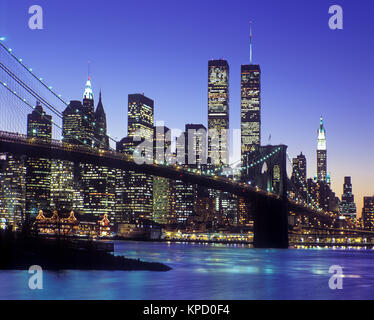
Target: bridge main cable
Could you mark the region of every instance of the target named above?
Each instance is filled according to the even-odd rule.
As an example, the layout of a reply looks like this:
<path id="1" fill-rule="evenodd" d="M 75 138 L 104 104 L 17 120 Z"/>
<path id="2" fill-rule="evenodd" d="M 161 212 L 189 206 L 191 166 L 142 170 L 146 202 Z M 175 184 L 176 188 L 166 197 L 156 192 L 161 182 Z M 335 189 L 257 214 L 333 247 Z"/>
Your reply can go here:
<path id="1" fill-rule="evenodd" d="M 66 106 L 70 105 L 63 99 L 62 98 L 60 94 L 55 93 L 52 89 L 52 87 L 43 82 L 42 79 L 37 76 L 33 73 L 31 68 L 29 68 L 24 64 L 22 59 L 21 59 L 16 56 L 15 55 L 10 48 L 6 47 L 2 41 L 0 39 L 0 47 L 1 47 L 19 64 L 29 73 L 40 83 L 59 100 Z M 117 144 L 118 142 L 109 135 L 107 135 L 110 140 Z M 56 110 L 57 112 L 61 113 L 61 120 L 62 118 L 62 114 L 60 111 Z M 83 120 L 88 122 L 88 120 L 83 119 Z M 113 151 L 114 149 L 109 146 Z M 100 141 L 95 141 L 98 142 Z"/>

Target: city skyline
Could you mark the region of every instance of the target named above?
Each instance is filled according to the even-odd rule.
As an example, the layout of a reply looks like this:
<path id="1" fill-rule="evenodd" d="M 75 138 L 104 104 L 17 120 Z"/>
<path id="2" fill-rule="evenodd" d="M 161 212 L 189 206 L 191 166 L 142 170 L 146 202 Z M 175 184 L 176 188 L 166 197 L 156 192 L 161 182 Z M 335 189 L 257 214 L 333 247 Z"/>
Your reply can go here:
<path id="1" fill-rule="evenodd" d="M 123 85 L 119 86 L 117 80 L 125 73 L 112 70 L 114 65 L 106 61 L 104 53 L 94 55 L 90 42 L 83 41 L 87 46 L 81 54 L 61 52 L 60 56 L 70 56 L 69 61 L 59 64 L 54 61 L 55 69 L 66 67 L 72 76 L 67 82 L 62 72 L 51 73 L 48 69 L 51 61 L 40 62 L 46 57 L 43 52 L 45 37 L 49 39 L 48 32 L 58 32 L 62 30 L 47 28 L 55 26 L 48 18 L 48 10 L 52 15 L 60 7 L 41 3 L 45 7 L 46 27 L 45 34 L 36 34 L 26 29 L 14 34 L 23 35 L 27 33 L 29 40 L 22 44 L 11 32 L 2 32 L 4 26 L 0 25 L 1 34 L 7 36 L 7 46 L 16 48 L 18 55 L 27 57 L 27 65 L 33 66 L 36 72 L 44 77 L 68 99 L 72 101 L 81 97 L 82 82 L 85 76 L 87 59 L 92 61 L 94 97 L 99 97 L 98 92 L 102 88 L 107 117 L 109 133 L 118 140 L 126 134 L 126 97 L 128 93 L 143 92 L 155 101 L 155 120 L 163 120 L 168 127 L 178 127 L 183 129 L 185 123 L 198 123 L 207 124 L 206 109 L 207 94 L 206 71 L 206 62 L 212 58 L 225 58 L 230 66 L 230 128 L 239 128 L 240 98 L 240 65 L 249 63 L 249 19 L 254 20 L 254 63 L 260 63 L 262 72 L 262 103 L 263 111 L 262 144 L 266 146 L 270 133 L 272 144 L 283 143 L 289 146 L 289 155 L 294 158 L 301 151 L 307 156 L 308 176 L 314 176 L 316 172 L 316 130 L 319 115 L 323 115 L 327 131 L 328 170 L 331 174 L 332 188 L 340 197 L 345 176 L 351 176 L 359 216 L 361 212 L 363 196 L 369 196 L 374 192 L 370 189 L 372 153 L 364 145 L 370 143 L 369 113 L 364 106 L 357 122 L 357 113 L 351 114 L 347 106 L 354 103 L 366 106 L 370 102 L 367 96 L 370 91 L 365 86 L 368 82 L 363 79 L 373 66 L 369 65 L 365 72 L 361 71 L 361 80 L 358 87 L 354 86 L 351 81 L 338 80 L 341 73 L 342 62 L 350 55 L 350 62 L 357 54 L 349 48 L 348 52 L 342 52 L 348 38 L 354 46 L 350 22 L 348 14 L 345 30 L 333 32 L 327 28 L 327 5 L 318 4 L 312 8 L 312 12 L 318 12 L 318 19 L 312 23 L 308 14 L 304 27 L 299 26 L 311 40 L 315 40 L 311 27 L 315 24 L 326 48 L 319 48 L 318 56 L 312 47 L 312 42 L 303 43 L 311 52 L 305 56 L 310 57 L 312 53 L 322 61 L 333 52 L 337 61 L 333 62 L 329 59 L 329 68 L 325 68 L 324 79 L 319 83 L 313 82 L 318 74 L 311 72 L 311 78 L 304 76 L 305 88 L 297 80 L 297 69 L 305 66 L 299 59 L 287 64 L 286 59 L 287 54 L 295 59 L 295 51 L 277 52 L 277 57 L 269 57 L 269 53 L 262 54 L 273 40 L 279 45 L 278 33 L 273 29 L 274 37 L 270 37 L 265 23 L 271 18 L 262 20 L 259 13 L 244 17 L 242 21 L 228 29 L 236 28 L 240 39 L 234 37 L 236 50 L 240 53 L 240 58 L 224 46 L 213 46 L 211 50 L 204 51 L 204 55 L 210 55 L 204 61 L 190 53 L 196 65 L 188 61 L 186 66 L 178 60 L 179 69 L 175 69 L 174 61 L 169 62 L 172 70 L 186 73 L 186 80 L 197 79 L 198 83 L 188 86 L 188 90 L 175 88 L 173 83 L 175 75 L 167 75 L 164 62 L 159 67 L 153 66 L 146 59 L 142 61 L 143 68 L 137 65 L 138 71 L 134 72 L 127 65 Z M 287 73 L 290 65 L 294 67 L 288 77 L 290 81 L 286 84 L 274 81 L 285 74 L 283 66 L 274 64 L 282 61 L 287 67 Z M 155 75 L 154 80 L 163 70 L 166 74 L 160 84 L 143 77 L 146 70 Z M 30 40 L 35 41 L 42 48 L 37 57 L 32 51 Z M 343 7 L 352 9 L 353 14 L 358 14 L 357 8 L 343 2 Z M 299 111 L 295 105 L 301 102 L 314 108 L 303 108 Z M 73 44 L 77 40 L 73 35 L 71 41 L 65 38 L 64 49 L 69 44 Z M 128 56 L 124 47 L 118 47 L 119 51 L 115 54 Z M 283 125 L 279 125 L 279 107 L 283 112 L 281 120 L 287 119 Z M 16 29 L 8 17 L 6 25 L 9 30 Z M 113 79 L 109 80 L 105 67 L 114 73 Z M 306 70 L 310 71 L 317 61 L 309 60 L 310 65 Z M 362 154 L 363 164 L 357 165 L 357 157 Z M 168 100 L 162 86 L 176 90 L 167 90 L 169 94 Z M 188 43 L 193 43 L 192 33 L 188 33 Z M 174 59 L 178 59 L 182 50 L 176 50 Z M 340 92 L 346 86 L 351 86 L 349 92 Z M 129 78 L 136 80 L 133 85 L 129 85 Z M 350 147 L 351 153 L 347 154 L 346 144 Z M 179 93 L 183 97 L 178 99 L 179 104 L 175 103 Z M 170 110 L 175 110 L 175 115 L 166 113 Z M 188 111 L 188 105 L 192 105 L 193 112 Z M 200 43 L 201 36 L 196 36 L 196 40 Z M 55 44 L 63 51 L 55 41 L 46 41 Z M 279 97 L 283 97 L 285 102 L 280 102 Z M 291 114 L 298 111 L 303 115 Z M 369 30 L 363 28 L 364 35 Z M 156 56 L 161 52 L 156 49 Z M 323 86 L 330 81 L 330 86 Z M 135 61 L 134 57 L 128 62 Z M 327 44 L 332 41 L 333 45 Z"/>

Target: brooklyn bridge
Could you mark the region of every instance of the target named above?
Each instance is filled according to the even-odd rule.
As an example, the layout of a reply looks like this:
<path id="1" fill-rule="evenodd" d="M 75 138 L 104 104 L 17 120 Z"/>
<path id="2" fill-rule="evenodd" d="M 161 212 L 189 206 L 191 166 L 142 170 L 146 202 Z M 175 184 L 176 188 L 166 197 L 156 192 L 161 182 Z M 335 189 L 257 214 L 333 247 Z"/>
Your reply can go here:
<path id="1" fill-rule="evenodd" d="M 308 234 L 317 234 L 353 235 L 371 242 L 372 232 L 361 229 L 347 220 L 341 220 L 338 213 L 324 210 L 319 207 L 308 193 L 301 194 L 287 176 L 287 164 L 289 160 L 286 145 L 273 145 L 261 146 L 246 162 L 239 170 L 250 171 L 254 179 L 254 183 L 237 180 L 221 169 L 199 168 L 187 167 L 177 163 L 171 164 L 156 162 L 139 164 L 134 161 L 133 156 L 110 147 L 112 143 L 120 143 L 111 137 L 107 148 L 100 148 L 101 141 L 94 141 L 90 144 L 78 137 L 73 141 L 66 141 L 58 134 L 51 138 L 35 135 L 25 134 L 25 113 L 32 111 L 39 112 L 35 104 L 35 100 L 46 110 L 55 115 L 54 120 L 46 118 L 58 133 L 62 130 L 63 113 L 57 106 L 66 107 L 70 104 L 65 102 L 58 93 L 41 78 L 35 75 L 32 69 L 26 66 L 20 58 L 14 55 L 11 49 L 7 47 L 0 40 L 0 110 L 1 114 L 0 153 L 44 159 L 53 159 L 104 167 L 181 181 L 186 184 L 198 186 L 234 195 L 244 200 L 247 205 L 248 213 L 253 219 L 253 245 L 258 248 L 288 248 L 290 236 L 294 233 L 296 221 L 307 221 L 302 230 Z M 275 170 L 279 175 L 274 183 Z"/>

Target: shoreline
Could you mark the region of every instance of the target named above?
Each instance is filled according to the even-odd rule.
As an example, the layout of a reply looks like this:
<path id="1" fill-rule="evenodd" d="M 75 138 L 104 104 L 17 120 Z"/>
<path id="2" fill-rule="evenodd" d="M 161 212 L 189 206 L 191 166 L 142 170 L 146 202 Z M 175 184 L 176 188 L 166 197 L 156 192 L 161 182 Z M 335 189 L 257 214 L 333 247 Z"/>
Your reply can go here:
<path id="1" fill-rule="evenodd" d="M 0 270 L 28 270 L 30 266 L 35 265 L 41 266 L 43 270 L 49 270 L 53 271 L 62 270 L 80 270 L 113 271 L 159 271 L 163 272 L 172 270 L 172 268 L 162 263 L 141 261 L 140 259 L 130 259 L 120 255 L 114 255 L 114 252 L 105 248 L 100 248 L 100 244 L 94 241 L 74 242 L 69 239 L 47 239 L 32 237 L 25 237 L 21 235 L 9 234 L 5 235 L 0 232 L 0 251 L 2 256 L 0 262 Z"/>

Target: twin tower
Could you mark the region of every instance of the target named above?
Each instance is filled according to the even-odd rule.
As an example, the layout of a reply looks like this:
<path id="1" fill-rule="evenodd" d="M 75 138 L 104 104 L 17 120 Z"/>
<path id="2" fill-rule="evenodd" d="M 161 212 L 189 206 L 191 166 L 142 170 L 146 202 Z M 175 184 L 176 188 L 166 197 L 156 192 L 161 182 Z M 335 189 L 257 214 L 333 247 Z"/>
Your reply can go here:
<path id="1" fill-rule="evenodd" d="M 229 127 L 229 66 L 226 60 L 210 60 L 208 64 L 208 130 L 215 130 L 219 132 L 218 146 L 214 146 L 215 150 L 219 150 L 219 158 L 214 160 L 216 165 L 223 165 L 228 163 L 229 151 L 229 137 L 228 133 Z M 241 66 L 241 159 L 245 165 L 247 155 L 259 149 L 261 136 L 261 73 L 259 65 L 249 64 Z M 208 140 L 208 157 L 210 152 L 213 148 Z"/>

